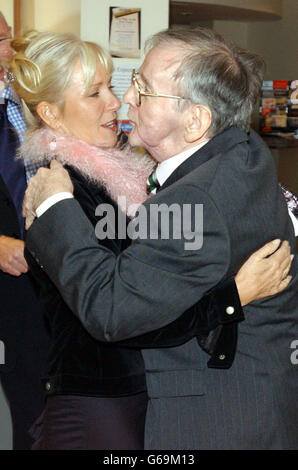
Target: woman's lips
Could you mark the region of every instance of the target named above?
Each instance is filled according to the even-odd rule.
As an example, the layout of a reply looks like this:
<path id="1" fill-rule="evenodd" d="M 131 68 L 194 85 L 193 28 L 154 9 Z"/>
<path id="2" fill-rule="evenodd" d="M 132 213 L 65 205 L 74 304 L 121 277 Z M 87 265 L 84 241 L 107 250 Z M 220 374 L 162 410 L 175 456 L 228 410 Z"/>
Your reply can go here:
<path id="1" fill-rule="evenodd" d="M 118 131 L 118 122 L 115 118 L 114 120 L 112 120 L 106 123 L 101 125 L 103 127 L 109 129 L 114 132 L 117 133 Z"/>

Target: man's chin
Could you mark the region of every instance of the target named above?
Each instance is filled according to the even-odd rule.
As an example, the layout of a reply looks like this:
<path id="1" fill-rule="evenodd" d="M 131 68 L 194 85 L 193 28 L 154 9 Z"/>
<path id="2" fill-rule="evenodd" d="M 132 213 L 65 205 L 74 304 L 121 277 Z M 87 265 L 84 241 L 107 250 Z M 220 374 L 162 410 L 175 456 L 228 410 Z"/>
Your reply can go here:
<path id="1" fill-rule="evenodd" d="M 142 143 L 139 138 L 139 137 L 134 128 L 134 125 L 132 129 L 128 136 L 128 140 L 129 144 L 133 147 L 142 147 Z"/>

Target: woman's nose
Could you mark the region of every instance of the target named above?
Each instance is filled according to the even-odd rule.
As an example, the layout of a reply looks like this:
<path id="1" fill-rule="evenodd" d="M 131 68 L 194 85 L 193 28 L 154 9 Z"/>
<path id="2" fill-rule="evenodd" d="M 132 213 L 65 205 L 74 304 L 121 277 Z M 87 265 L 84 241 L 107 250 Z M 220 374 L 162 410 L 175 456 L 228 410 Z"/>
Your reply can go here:
<path id="1" fill-rule="evenodd" d="M 114 110 L 119 110 L 121 106 L 121 102 L 120 101 L 111 91 L 111 98 L 109 103 L 109 107 Z"/>

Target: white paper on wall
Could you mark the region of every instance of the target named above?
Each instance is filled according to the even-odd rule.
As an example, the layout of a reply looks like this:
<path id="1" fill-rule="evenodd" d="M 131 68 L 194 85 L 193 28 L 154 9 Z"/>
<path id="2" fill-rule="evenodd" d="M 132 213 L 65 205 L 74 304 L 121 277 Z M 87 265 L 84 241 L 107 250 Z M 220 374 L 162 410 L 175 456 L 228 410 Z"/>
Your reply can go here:
<path id="1" fill-rule="evenodd" d="M 110 7 L 110 53 L 113 57 L 134 58 L 141 58 L 140 35 L 140 27 L 141 9 L 139 8 L 126 9 L 117 7 Z"/>

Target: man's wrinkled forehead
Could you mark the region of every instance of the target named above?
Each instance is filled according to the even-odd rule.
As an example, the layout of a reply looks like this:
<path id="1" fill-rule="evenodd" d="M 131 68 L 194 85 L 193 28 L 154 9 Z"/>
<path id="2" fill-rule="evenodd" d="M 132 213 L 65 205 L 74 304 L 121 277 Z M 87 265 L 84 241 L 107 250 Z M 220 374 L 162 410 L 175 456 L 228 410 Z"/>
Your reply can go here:
<path id="1" fill-rule="evenodd" d="M 2 13 L 0 11 L 0 38 L 11 38 L 11 27 L 8 26 L 6 21 Z"/>
<path id="2" fill-rule="evenodd" d="M 168 74 L 169 78 L 173 78 L 177 69 L 181 64 L 182 56 L 181 52 L 181 48 L 176 47 L 176 45 L 158 45 L 149 50 L 142 65 L 140 69 L 140 74 L 145 73 L 145 75 L 149 74 L 157 78 L 159 74 L 160 75 L 166 73 Z"/>

